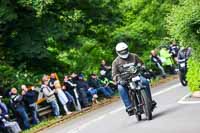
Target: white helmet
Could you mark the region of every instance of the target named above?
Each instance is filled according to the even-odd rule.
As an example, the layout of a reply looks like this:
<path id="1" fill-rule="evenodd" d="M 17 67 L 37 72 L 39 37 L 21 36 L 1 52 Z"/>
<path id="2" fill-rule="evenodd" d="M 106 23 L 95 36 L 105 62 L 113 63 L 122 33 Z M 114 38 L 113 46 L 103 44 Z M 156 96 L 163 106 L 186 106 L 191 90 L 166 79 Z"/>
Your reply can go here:
<path id="1" fill-rule="evenodd" d="M 122 42 L 121 42 L 117 44 L 116 47 L 116 53 L 117 53 L 119 57 L 124 59 L 128 58 L 129 53 L 128 49 L 128 45 L 126 43 Z"/>

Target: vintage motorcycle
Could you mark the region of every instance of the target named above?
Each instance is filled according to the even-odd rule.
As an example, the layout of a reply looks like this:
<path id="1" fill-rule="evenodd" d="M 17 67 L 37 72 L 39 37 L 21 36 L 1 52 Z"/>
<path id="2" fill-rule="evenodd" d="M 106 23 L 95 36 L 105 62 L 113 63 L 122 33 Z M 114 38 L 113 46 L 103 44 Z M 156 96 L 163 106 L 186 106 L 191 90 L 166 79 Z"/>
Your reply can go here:
<path id="1" fill-rule="evenodd" d="M 127 82 L 126 87 L 127 85 L 128 90 L 128 94 L 134 106 L 134 107 L 133 111 L 129 112 L 128 112 L 130 116 L 133 115 L 135 115 L 137 119 L 137 121 L 141 121 L 142 119 L 142 114 L 144 114 L 145 115 L 147 120 L 152 120 L 152 102 L 148 96 L 147 95 L 145 90 L 145 86 L 143 86 L 141 82 L 142 68 L 141 64 L 138 64 L 130 63 L 122 66 L 123 71 L 124 72 L 120 74 L 121 79 Z"/>

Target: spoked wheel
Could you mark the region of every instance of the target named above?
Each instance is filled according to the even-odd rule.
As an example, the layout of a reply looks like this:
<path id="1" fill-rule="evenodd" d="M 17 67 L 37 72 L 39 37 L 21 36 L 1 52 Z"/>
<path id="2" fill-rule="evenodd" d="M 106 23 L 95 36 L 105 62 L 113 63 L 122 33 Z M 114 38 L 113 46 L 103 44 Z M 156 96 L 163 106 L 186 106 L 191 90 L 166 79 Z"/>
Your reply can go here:
<path id="1" fill-rule="evenodd" d="M 151 110 L 152 104 L 150 100 L 147 96 L 146 92 L 143 90 L 141 90 L 141 100 L 142 100 L 144 104 L 143 107 L 144 113 L 147 119 L 148 120 L 152 120 L 152 111 Z"/>
<path id="2" fill-rule="evenodd" d="M 138 122 L 142 120 L 141 112 L 137 112 L 139 111 L 139 107 L 138 106 L 139 102 L 137 98 L 136 97 L 132 99 L 133 103 L 135 106 L 136 110 L 135 111 L 135 115 Z"/>

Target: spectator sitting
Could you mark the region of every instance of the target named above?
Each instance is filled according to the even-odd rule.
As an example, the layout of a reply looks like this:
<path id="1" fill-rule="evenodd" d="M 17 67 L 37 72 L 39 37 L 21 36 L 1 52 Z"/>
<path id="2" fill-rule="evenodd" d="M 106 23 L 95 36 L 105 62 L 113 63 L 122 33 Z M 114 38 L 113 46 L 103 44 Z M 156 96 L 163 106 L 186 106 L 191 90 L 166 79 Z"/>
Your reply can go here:
<path id="1" fill-rule="evenodd" d="M 75 92 L 74 94 L 74 89 L 76 86 L 76 84 L 74 84 L 71 77 L 69 76 L 65 76 L 64 79 L 64 85 L 66 89 L 67 92 L 72 96 L 73 96 L 73 99 L 76 99 Z M 77 103 L 76 102 L 76 104 L 77 104 Z"/>
<path id="2" fill-rule="evenodd" d="M 81 104 L 83 107 L 87 107 L 90 106 L 88 96 L 87 97 L 89 85 L 88 84 L 84 79 L 84 78 L 83 74 L 79 74 L 78 76 L 78 80 L 76 81 L 77 85 L 77 87 L 79 94 L 79 99 L 81 103 Z"/>
<path id="3" fill-rule="evenodd" d="M 67 107 L 67 104 L 69 100 L 68 99 L 65 94 L 61 88 L 60 82 L 57 80 L 54 82 L 55 89 L 59 100 L 63 106 L 64 109 L 66 114 L 68 115 L 72 113 L 72 112 L 69 111 Z"/>
<path id="4" fill-rule="evenodd" d="M 2 98 L 0 95 L 0 129 L 4 132 L 18 133 L 21 132 L 21 128 L 19 126 L 17 122 L 11 122 L 7 119 L 9 119 L 8 110 L 6 106 L 2 101 L 1 103 L 1 98 Z"/>
<path id="5" fill-rule="evenodd" d="M 157 54 L 155 50 L 152 50 L 151 53 L 151 60 L 154 64 L 155 62 L 156 67 L 161 71 L 163 79 L 164 77 L 165 79 L 166 75 L 165 71 L 162 65 L 162 62 L 160 58 Z"/>
<path id="6" fill-rule="evenodd" d="M 88 81 L 89 87 L 97 90 L 98 94 L 100 92 L 107 98 L 111 98 L 112 94 L 111 95 L 110 91 L 108 87 L 104 87 L 100 84 L 100 80 L 97 78 L 96 74 L 91 74 L 91 75 Z"/>
<path id="7" fill-rule="evenodd" d="M 60 115 L 60 110 L 58 104 L 56 100 L 56 98 L 54 94 L 55 92 L 55 88 L 54 90 L 50 90 L 52 89 L 48 86 L 48 76 L 46 75 L 44 75 L 42 79 L 42 82 L 41 91 L 44 95 L 46 99 L 47 103 L 49 103 L 51 105 L 54 116 L 58 117 L 59 119 Z"/>
<path id="8" fill-rule="evenodd" d="M 54 82 L 59 79 L 56 79 L 56 73 L 51 73 L 50 78 L 48 84 L 48 85 L 52 90 L 55 89 Z"/>
<path id="9" fill-rule="evenodd" d="M 33 90 L 32 86 L 29 90 L 26 86 L 27 85 L 22 85 L 21 87 L 22 91 L 22 95 L 26 104 L 27 104 L 28 108 L 29 112 L 30 111 L 33 121 L 32 119 L 33 123 L 34 124 L 38 124 L 39 122 L 37 111 L 37 104 L 35 103 L 37 100 L 37 95 L 38 95 L 36 91 L 34 90 Z"/>
<path id="10" fill-rule="evenodd" d="M 29 119 L 27 114 L 25 110 L 23 98 L 23 96 L 22 96 L 17 93 L 17 89 L 16 88 L 12 88 L 10 94 L 11 95 L 10 102 L 12 109 L 13 110 L 16 117 L 19 123 L 22 122 L 23 124 L 24 129 L 29 129 L 30 127 Z"/>
<path id="11" fill-rule="evenodd" d="M 106 71 L 102 70 L 100 72 L 100 78 L 99 76 L 100 81 L 104 88 L 105 86 L 112 96 L 114 93 L 114 91 L 116 87 L 114 82 L 111 80 L 109 80 L 106 76 Z"/>
<path id="12" fill-rule="evenodd" d="M 74 110 L 76 107 L 76 103 L 74 98 L 67 90 L 66 85 L 65 87 L 63 84 L 62 89 L 68 99 L 67 108 L 68 106 L 70 110 Z M 71 109 L 71 108 L 73 104 L 73 109 Z"/>
<path id="13" fill-rule="evenodd" d="M 105 76 L 109 79 L 111 80 L 112 79 L 111 74 L 111 66 L 106 64 L 106 62 L 107 61 L 103 60 L 102 59 L 100 67 L 100 71 L 103 70 L 107 73 L 106 74 Z"/>

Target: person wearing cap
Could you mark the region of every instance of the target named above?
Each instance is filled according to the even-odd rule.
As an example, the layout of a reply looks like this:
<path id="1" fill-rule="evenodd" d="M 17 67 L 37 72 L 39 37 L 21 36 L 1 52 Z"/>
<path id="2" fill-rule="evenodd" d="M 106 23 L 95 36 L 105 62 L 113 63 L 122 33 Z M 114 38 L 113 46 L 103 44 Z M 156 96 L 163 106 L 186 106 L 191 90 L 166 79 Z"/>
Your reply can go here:
<path id="1" fill-rule="evenodd" d="M 134 106 L 131 101 L 128 95 L 128 90 L 126 87 L 126 83 L 120 75 L 120 73 L 123 73 L 123 69 L 121 69 L 121 66 L 131 63 L 144 65 L 143 61 L 137 55 L 133 53 L 129 53 L 128 46 L 126 43 L 122 42 L 121 42 L 117 44 L 115 49 L 118 56 L 115 59 L 112 64 L 112 75 L 113 81 L 117 83 L 118 84 L 117 87 L 121 98 L 125 106 L 126 110 L 127 113 L 131 112 L 134 110 Z M 152 102 L 152 109 L 156 106 L 156 102 L 152 100 L 151 92 L 150 90 L 150 86 L 148 80 L 142 76 L 140 76 L 141 84 L 145 86 L 145 90 L 149 98 Z"/>
<path id="2" fill-rule="evenodd" d="M 37 93 L 34 89 L 33 91 L 33 88 L 28 89 L 26 85 L 21 85 L 22 93 L 22 95 L 29 111 L 31 114 L 32 118 L 32 122 L 34 125 L 39 123 L 39 120 L 37 112 L 37 104 L 35 103 L 37 100 Z"/>
<path id="3" fill-rule="evenodd" d="M 84 75 L 83 74 L 79 74 L 78 77 L 77 82 L 76 80 L 77 86 L 77 87 L 79 94 L 79 99 L 82 106 L 83 107 L 87 107 L 91 105 L 89 102 L 89 99 L 87 93 L 88 95 L 88 91 L 89 85 L 88 84 L 84 79 Z"/>

